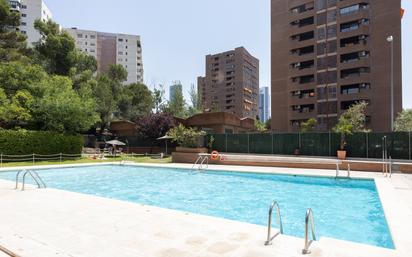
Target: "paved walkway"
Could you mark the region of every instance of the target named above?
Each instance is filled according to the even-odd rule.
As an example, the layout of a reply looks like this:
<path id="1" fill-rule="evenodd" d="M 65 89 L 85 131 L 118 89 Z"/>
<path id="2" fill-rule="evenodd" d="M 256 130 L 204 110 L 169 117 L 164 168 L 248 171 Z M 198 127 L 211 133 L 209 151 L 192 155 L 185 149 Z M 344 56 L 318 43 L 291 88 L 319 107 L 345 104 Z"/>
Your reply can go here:
<path id="1" fill-rule="evenodd" d="M 0 202 L 2 207 L 0 213 L 0 245 L 1 245 L 24 257 L 72 256 L 97 257 L 113 256 L 154 257 L 265 257 L 295 257 L 302 256 L 303 239 L 282 235 L 274 240 L 273 245 L 265 247 L 266 228 L 261 226 L 160 208 L 52 189 L 30 189 L 24 192 L 12 190 L 14 183 L 0 180 Z M 355 243 L 326 238 L 322 238 L 311 246 L 312 253 L 308 256 L 347 257 L 377 257 L 407 257 L 412 246 L 411 239 L 411 230 L 399 237 L 396 251 Z M 395 207 L 403 206 L 405 212 L 402 219 L 390 226 L 403 226 L 406 231 L 411 225 L 401 224 L 406 220 L 409 224 L 412 219 L 412 176 L 395 175 L 392 180 L 381 180 L 384 190 L 391 190 L 402 198 L 394 203 Z M 300 173 L 304 171 L 276 168 L 277 172 Z M 271 172 L 273 168 L 255 168 L 251 170 Z M 394 197 L 386 192 L 382 192 L 389 198 Z M 310 171 L 324 174 L 325 171 Z M 393 233 L 399 234 L 399 227 Z M 236 167 L 226 167 L 232 170 Z"/>

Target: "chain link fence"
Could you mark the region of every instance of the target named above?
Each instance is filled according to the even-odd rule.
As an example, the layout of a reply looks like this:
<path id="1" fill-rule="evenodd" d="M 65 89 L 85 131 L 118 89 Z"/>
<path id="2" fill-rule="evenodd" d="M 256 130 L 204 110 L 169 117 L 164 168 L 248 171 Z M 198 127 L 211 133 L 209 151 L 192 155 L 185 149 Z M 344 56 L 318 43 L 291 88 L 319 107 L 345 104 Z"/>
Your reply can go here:
<path id="1" fill-rule="evenodd" d="M 210 141 L 210 137 L 214 137 L 213 149 L 221 152 L 240 153 L 263 154 L 290 155 L 297 154 L 308 156 L 320 156 L 331 157 L 335 156 L 340 144 L 340 135 L 333 133 L 294 133 L 272 134 L 267 133 L 263 134 L 209 134 L 206 138 L 206 145 Z M 392 133 L 355 133 L 346 137 L 347 144 L 346 148 L 348 157 L 359 158 L 373 158 L 375 159 L 382 158 L 382 140 L 386 135 L 388 146 L 388 153 L 393 159 L 408 160 L 412 160 L 412 153 L 411 149 L 412 141 L 412 136 L 411 132 L 396 132 Z"/>

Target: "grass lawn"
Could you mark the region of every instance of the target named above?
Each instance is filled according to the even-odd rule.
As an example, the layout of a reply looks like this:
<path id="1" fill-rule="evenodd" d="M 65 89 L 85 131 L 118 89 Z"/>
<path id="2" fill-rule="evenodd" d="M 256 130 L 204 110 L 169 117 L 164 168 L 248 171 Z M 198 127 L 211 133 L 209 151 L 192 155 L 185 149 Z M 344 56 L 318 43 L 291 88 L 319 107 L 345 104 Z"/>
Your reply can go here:
<path id="1" fill-rule="evenodd" d="M 61 161 L 40 161 L 33 163 L 32 161 L 26 162 L 18 162 L 4 163 L 0 166 L 3 167 L 16 167 L 22 166 L 45 165 L 50 165 L 67 164 L 71 164 L 94 163 L 100 163 L 120 161 L 124 160 L 131 161 L 138 163 L 171 163 L 171 157 L 166 158 L 162 159 L 154 159 L 150 157 L 117 157 L 115 158 L 108 158 L 105 160 L 96 160 L 88 158 L 83 158 L 75 160 L 68 160 L 60 162 Z"/>

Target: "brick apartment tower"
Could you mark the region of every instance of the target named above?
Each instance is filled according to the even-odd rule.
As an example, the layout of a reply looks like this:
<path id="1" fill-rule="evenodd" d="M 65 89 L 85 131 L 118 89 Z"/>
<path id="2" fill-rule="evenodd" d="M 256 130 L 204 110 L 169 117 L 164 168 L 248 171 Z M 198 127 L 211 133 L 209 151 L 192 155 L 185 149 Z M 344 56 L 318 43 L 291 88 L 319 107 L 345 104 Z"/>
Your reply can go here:
<path id="1" fill-rule="evenodd" d="M 206 55 L 206 77 L 198 77 L 198 91 L 201 95 L 202 105 L 205 112 L 215 111 L 232 113 L 241 118 L 249 117 L 254 119 L 258 116 L 259 76 L 259 60 L 251 55 L 244 47 L 239 47 L 234 50 L 213 55 Z"/>
<path id="2" fill-rule="evenodd" d="M 271 69 L 272 83 L 272 127 L 275 131 L 290 132 L 298 130 L 301 123 L 311 118 L 317 119 L 319 124 L 318 131 L 329 131 L 336 123 L 338 118 L 345 110 L 358 101 L 365 100 L 370 104 L 367 113 L 368 127 L 377 132 L 389 132 L 391 127 L 391 45 L 387 40 L 388 36 L 393 35 L 394 57 L 394 118 L 402 109 L 401 25 L 401 0 L 271 0 L 271 31 L 272 65 Z"/>

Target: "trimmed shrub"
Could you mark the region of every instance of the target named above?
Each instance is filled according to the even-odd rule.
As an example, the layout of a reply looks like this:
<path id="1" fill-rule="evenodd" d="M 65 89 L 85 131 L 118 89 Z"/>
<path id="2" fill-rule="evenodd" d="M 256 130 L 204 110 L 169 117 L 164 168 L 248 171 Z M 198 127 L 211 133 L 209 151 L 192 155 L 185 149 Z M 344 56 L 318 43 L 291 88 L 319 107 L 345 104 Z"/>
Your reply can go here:
<path id="1" fill-rule="evenodd" d="M 82 136 L 78 135 L 68 135 L 60 134 L 55 132 L 41 131 L 15 130 L 0 130 L 0 154 L 12 155 L 41 154 L 47 155 L 48 154 L 56 154 L 60 153 L 71 154 L 81 154 L 84 141 Z"/>

